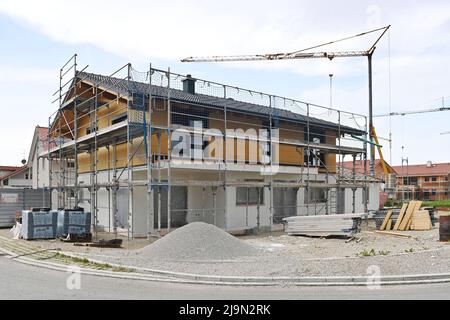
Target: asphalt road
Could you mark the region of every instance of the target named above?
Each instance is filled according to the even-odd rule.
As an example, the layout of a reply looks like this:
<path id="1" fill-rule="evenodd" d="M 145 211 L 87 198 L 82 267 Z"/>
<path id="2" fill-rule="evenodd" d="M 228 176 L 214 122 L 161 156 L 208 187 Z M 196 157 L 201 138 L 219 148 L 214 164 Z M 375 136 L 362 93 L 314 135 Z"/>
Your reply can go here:
<path id="1" fill-rule="evenodd" d="M 144 299 L 183 300 L 266 300 L 281 299 L 285 300 L 314 299 L 322 300 L 333 299 L 450 299 L 450 284 L 415 286 L 402 286 L 386 287 L 379 290 L 370 290 L 366 288 L 354 287 L 337 288 L 333 287 L 323 288 L 280 287 L 272 288 L 203 286 L 156 283 L 151 282 L 115 279 L 84 275 L 80 276 L 80 290 L 71 290 L 67 289 L 67 280 L 72 274 L 24 265 L 0 255 L 0 299 L 36 299 L 40 300 L 53 299 L 63 300 L 70 299 L 94 300 L 99 299 L 127 299 L 140 300 Z M 77 287 L 78 279 L 70 278 L 69 284 Z"/>

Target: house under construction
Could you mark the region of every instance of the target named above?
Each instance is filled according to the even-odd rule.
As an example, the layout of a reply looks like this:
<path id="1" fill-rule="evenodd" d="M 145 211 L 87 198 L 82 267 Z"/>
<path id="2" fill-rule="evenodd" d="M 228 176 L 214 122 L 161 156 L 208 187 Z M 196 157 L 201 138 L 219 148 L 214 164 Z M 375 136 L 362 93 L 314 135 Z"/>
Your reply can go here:
<path id="1" fill-rule="evenodd" d="M 107 77 L 78 70 L 76 54 L 61 70 L 58 94 L 59 109 L 49 118 L 49 150 L 40 155 L 52 162 L 49 178 L 49 186 L 52 191 L 53 207 L 64 208 L 82 207 L 93 213 L 94 230 L 121 233 L 133 238 L 150 236 L 197 221 L 208 222 L 228 231 L 255 230 L 271 230 L 286 217 L 300 215 L 326 215 L 345 213 L 360 213 L 378 209 L 378 184 L 366 176 L 337 169 L 346 156 L 348 160 L 367 159 L 367 120 L 364 116 L 272 95 L 216 83 L 153 68 L 139 73 L 129 63 Z"/>

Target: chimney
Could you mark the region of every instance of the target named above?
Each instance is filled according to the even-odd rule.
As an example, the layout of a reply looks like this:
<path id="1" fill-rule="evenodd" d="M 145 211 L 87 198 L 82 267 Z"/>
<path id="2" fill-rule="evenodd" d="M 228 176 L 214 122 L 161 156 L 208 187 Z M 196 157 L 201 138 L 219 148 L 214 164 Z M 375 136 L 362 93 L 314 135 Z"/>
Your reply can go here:
<path id="1" fill-rule="evenodd" d="M 195 87 L 196 79 L 192 78 L 192 77 L 189 73 L 186 78 L 182 81 L 183 83 L 183 91 L 190 94 L 195 94 Z"/>
<path id="2" fill-rule="evenodd" d="M 432 168 L 433 166 L 433 165 L 432 161 L 428 161 L 427 164 L 427 168 Z"/>

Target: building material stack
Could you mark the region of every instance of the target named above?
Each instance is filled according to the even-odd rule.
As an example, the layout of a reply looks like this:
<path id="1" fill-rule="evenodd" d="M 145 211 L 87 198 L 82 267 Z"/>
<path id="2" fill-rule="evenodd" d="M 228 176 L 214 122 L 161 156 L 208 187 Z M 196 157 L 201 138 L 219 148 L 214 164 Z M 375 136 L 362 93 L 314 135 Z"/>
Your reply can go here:
<path id="1" fill-rule="evenodd" d="M 22 227 L 21 232 L 22 238 L 26 240 L 49 239 L 55 239 L 57 230 L 57 221 L 58 211 L 52 211 L 49 209 L 38 208 L 38 209 L 27 210 L 22 212 Z"/>
<path id="2" fill-rule="evenodd" d="M 433 226 L 429 211 L 424 210 L 420 210 L 422 205 L 422 201 L 412 201 L 408 204 L 404 204 L 401 210 L 398 218 L 394 225 L 392 217 L 392 211 L 388 211 L 388 212 L 380 229 L 380 231 L 408 231 L 412 230 L 417 231 L 427 231 L 432 230 Z"/>
<path id="3" fill-rule="evenodd" d="M 311 216 L 306 216 L 290 217 L 283 220 L 287 223 L 286 232 L 291 236 L 305 236 L 320 237 L 343 236 L 351 236 L 359 232 L 364 214 L 347 214 L 345 215 L 333 215 Z"/>
<path id="4" fill-rule="evenodd" d="M 91 233 L 91 213 L 85 212 L 83 208 L 79 208 L 71 210 L 66 209 L 58 211 L 57 230 L 57 236 L 80 235 L 87 235 Z"/>

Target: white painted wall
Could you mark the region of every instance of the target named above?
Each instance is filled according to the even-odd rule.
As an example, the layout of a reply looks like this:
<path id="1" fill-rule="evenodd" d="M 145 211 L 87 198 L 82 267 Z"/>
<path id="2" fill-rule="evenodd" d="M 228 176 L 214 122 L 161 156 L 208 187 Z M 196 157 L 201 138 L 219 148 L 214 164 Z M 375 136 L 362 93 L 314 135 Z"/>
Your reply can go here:
<path id="1" fill-rule="evenodd" d="M 258 227 L 258 208 L 256 205 L 247 207 L 248 206 L 240 206 L 236 205 L 236 187 L 228 187 L 228 193 L 227 228 L 229 230 L 238 230 L 244 228 L 250 229 Z M 267 188 L 265 188 L 264 193 L 264 204 L 260 208 L 259 214 L 260 220 L 260 227 L 269 227 L 271 223 L 269 218 L 270 216 L 270 190 Z"/>
<path id="2" fill-rule="evenodd" d="M 377 183 L 369 183 L 369 200 L 368 211 L 374 211 L 379 210 L 380 202 L 380 194 L 379 196 L 380 189 L 380 185 Z M 356 192 L 355 209 L 356 213 L 364 213 L 363 190 L 359 188 Z M 350 189 L 346 189 L 345 196 L 345 203 L 346 213 L 353 213 L 353 191 Z"/>
<path id="3" fill-rule="evenodd" d="M 218 227 L 229 230 L 255 229 L 258 224 L 257 220 L 258 214 L 257 206 L 237 206 L 236 201 L 236 187 L 227 187 L 227 196 L 223 187 L 218 187 L 216 193 L 216 216 L 213 215 L 213 189 L 207 186 L 203 192 L 203 187 L 188 187 L 187 200 L 188 213 L 186 218 L 188 223 L 202 221 L 213 224 L 214 222 Z M 148 223 L 147 192 L 146 187 L 135 187 L 133 197 L 133 227 L 135 236 L 146 236 Z M 98 191 L 98 210 L 97 225 L 103 229 L 112 231 L 114 215 L 108 207 L 112 207 L 112 196 L 108 200 L 108 191 L 103 188 Z M 117 227 L 127 229 L 129 218 L 129 192 L 127 188 L 121 188 L 118 193 L 118 213 L 121 224 Z M 270 191 L 267 187 L 264 191 L 264 203 L 260 208 L 260 227 L 263 228 L 271 226 L 270 215 Z M 379 184 L 370 184 L 370 210 L 378 210 L 379 202 Z M 297 194 L 297 215 L 307 215 L 305 199 L 305 188 L 300 188 Z M 253 174 L 239 173 L 229 174 L 230 181 L 243 181 L 243 179 L 252 179 L 262 176 Z M 79 205 L 87 211 L 91 211 L 90 196 L 88 189 L 82 189 L 83 196 Z M 352 203 L 352 191 L 348 188 L 345 193 L 345 213 L 353 212 Z M 364 213 L 362 190 L 357 190 L 356 197 L 356 213 Z M 320 204 L 316 207 L 323 210 L 315 212 L 316 206 L 312 204 L 309 207 L 309 215 L 325 214 L 324 206 Z M 90 184 L 91 174 L 82 174 L 79 179 L 80 184 Z M 146 180 L 146 171 L 134 172 L 134 180 Z M 108 172 L 99 172 L 98 179 L 99 183 L 109 181 Z M 284 175 L 273 180 L 284 179 L 288 181 L 297 181 L 298 175 Z M 124 183 L 128 175 L 124 174 L 121 179 Z M 317 180 L 324 181 L 324 176 L 319 176 Z M 193 175 L 192 179 L 201 178 Z M 330 183 L 335 182 L 330 179 Z"/>

